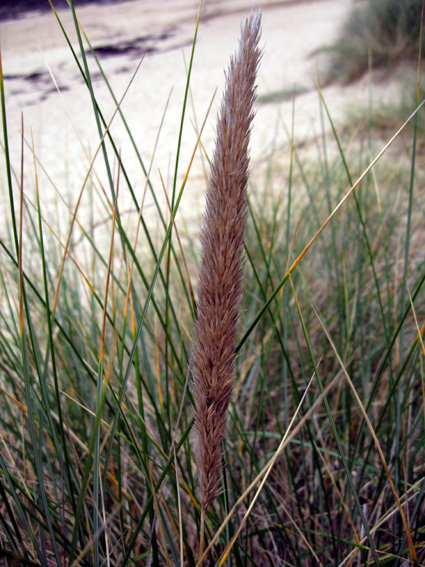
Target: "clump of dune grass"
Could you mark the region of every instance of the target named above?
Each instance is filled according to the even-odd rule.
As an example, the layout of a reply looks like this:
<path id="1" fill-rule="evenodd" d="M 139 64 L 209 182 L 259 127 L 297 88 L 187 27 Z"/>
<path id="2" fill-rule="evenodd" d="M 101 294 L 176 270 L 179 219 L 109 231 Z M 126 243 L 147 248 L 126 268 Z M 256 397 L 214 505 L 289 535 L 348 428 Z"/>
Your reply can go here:
<path id="1" fill-rule="evenodd" d="M 353 7 L 342 26 L 335 42 L 329 46 L 319 49 L 315 53 L 323 53 L 328 56 L 321 83 L 338 82 L 347 83 L 359 78 L 370 68 L 370 64 L 375 68 L 379 67 L 384 68 L 388 71 L 401 62 L 416 62 L 420 48 L 424 49 L 425 39 L 420 33 L 421 27 L 422 0 L 366 0 Z"/>
<path id="2" fill-rule="evenodd" d="M 241 26 L 241 36 L 236 56 L 230 60 L 217 128 L 216 143 L 211 165 L 211 170 L 206 201 L 206 210 L 201 234 L 202 252 L 199 277 L 195 339 L 192 358 L 193 392 L 195 403 L 195 424 L 198 437 L 198 464 L 201 506 L 204 513 L 220 492 L 219 475 L 222 463 L 222 443 L 224 438 L 228 408 L 235 380 L 235 350 L 239 319 L 239 311 L 243 282 L 243 253 L 245 224 L 247 213 L 247 188 L 249 169 L 249 144 L 254 102 L 256 94 L 255 82 L 261 54 L 258 44 L 261 33 L 261 11 L 254 17 L 253 13 Z"/>

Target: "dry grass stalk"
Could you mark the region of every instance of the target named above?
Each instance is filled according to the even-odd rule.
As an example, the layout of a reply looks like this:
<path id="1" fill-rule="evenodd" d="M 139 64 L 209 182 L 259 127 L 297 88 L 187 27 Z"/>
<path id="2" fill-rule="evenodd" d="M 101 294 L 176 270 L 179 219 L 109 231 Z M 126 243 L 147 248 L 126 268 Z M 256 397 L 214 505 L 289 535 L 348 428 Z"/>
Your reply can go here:
<path id="1" fill-rule="evenodd" d="M 224 437 L 228 407 L 235 379 L 235 346 L 239 316 L 239 308 L 243 282 L 243 252 L 244 234 L 247 209 L 247 184 L 249 172 L 249 144 L 254 102 L 256 95 L 255 81 L 261 54 L 258 44 L 261 33 L 261 11 L 255 17 L 253 13 L 241 26 L 241 37 L 236 55 L 230 61 L 217 127 L 216 144 L 211 166 L 211 172 L 206 202 L 206 210 L 201 234 L 202 252 L 198 290 L 198 309 L 192 360 L 193 389 L 196 408 L 195 423 L 199 441 L 198 462 L 201 505 L 204 513 L 220 492 L 219 483 L 222 455 L 222 442 Z"/>

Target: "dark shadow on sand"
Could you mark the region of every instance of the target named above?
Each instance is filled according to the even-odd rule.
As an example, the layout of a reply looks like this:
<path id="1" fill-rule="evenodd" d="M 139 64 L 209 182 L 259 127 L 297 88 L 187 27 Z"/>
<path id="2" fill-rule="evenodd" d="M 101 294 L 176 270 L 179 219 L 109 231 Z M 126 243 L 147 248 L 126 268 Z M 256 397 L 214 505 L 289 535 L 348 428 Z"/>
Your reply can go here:
<path id="1" fill-rule="evenodd" d="M 1 0 L 0 5 L 0 21 L 22 18 L 35 12 L 42 12 L 51 10 L 48 0 Z M 121 0 L 74 0 L 74 6 L 77 8 L 87 4 L 96 4 L 104 6 L 105 5 L 119 3 Z M 57 9 L 66 7 L 68 5 L 66 0 L 52 0 L 52 3 Z"/>

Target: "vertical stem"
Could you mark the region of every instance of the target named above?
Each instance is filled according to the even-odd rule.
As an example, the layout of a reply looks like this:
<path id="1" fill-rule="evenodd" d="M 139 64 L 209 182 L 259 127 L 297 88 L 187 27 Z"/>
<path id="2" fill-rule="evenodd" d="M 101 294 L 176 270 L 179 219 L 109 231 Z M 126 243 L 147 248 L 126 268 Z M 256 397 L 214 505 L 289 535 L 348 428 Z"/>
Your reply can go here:
<path id="1" fill-rule="evenodd" d="M 201 560 L 203 554 L 204 548 L 205 525 L 205 512 L 204 508 L 201 508 L 200 529 L 199 551 L 198 563 L 198 567 L 203 567 L 203 559 Z"/>

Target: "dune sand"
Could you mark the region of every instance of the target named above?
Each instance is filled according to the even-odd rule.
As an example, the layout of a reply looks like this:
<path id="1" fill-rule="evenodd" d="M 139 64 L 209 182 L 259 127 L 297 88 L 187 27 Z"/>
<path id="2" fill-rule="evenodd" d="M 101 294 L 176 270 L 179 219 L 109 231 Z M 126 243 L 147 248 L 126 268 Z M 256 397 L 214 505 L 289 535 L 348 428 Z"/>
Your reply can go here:
<path id="1" fill-rule="evenodd" d="M 151 173 L 155 186 L 160 190 L 159 169 L 170 193 L 174 168 L 187 68 L 199 5 L 196 0 L 135 0 L 103 6 L 87 5 L 78 9 L 79 20 L 95 48 L 117 98 L 122 97 L 139 62 L 143 60 L 121 106 L 146 165 L 150 163 L 160 125 L 163 120 Z M 32 135 L 37 158 L 49 176 L 51 181 L 39 169 L 41 195 L 46 208 L 54 201 L 52 182 L 70 204 L 75 203 L 99 140 L 89 95 L 53 13 L 32 13 L 26 18 L 0 23 L 0 34 L 7 103 L 8 129 L 14 167 L 20 170 L 21 116 L 23 116 L 25 138 L 29 143 Z M 262 1 L 264 54 L 259 75 L 259 96 L 278 91 L 290 91 L 297 85 L 308 92 L 295 98 L 295 140 L 299 142 L 315 137 L 320 129 L 318 96 L 314 83 L 316 61 L 307 57 L 311 51 L 330 42 L 351 5 L 350 0 Z M 206 0 L 203 5 L 191 81 L 191 98 L 186 115 L 178 180 L 183 178 L 196 141 L 196 132 L 204 118 L 216 88 L 217 92 L 202 138 L 206 150 L 211 154 L 215 131 L 216 116 L 224 81 L 223 71 L 236 47 L 241 19 L 250 13 L 252 3 L 245 0 Z M 287 129 L 291 129 L 293 101 L 258 105 L 252 138 L 252 170 L 274 146 L 284 164 L 289 163 L 289 146 Z M 187 222 L 199 221 L 199 212 L 203 207 L 205 188 L 205 161 L 198 155 L 194 162 L 180 213 Z M 138 197 L 142 198 L 145 180 L 119 118 L 115 117 L 111 129 Z M 344 88 L 336 86 L 325 89 L 325 95 L 335 119 L 343 115 L 348 104 L 360 103 L 367 95 L 367 89 L 356 86 Z M 89 55 L 97 99 L 108 121 L 114 115 L 114 102 Z M 31 199 L 34 194 L 34 170 L 31 152 L 27 147 L 25 161 L 25 193 Z M 77 50 L 78 48 L 70 10 L 59 10 L 59 15 Z M 94 170 L 103 184 L 107 185 L 100 154 L 95 161 Z M 1 159 L 2 195 L 3 207 L 6 197 L 4 165 Z M 131 207 L 124 187 L 121 192 L 125 207 Z M 148 195 L 145 204 L 148 212 L 151 200 Z M 79 214 L 84 217 L 84 203 Z"/>

